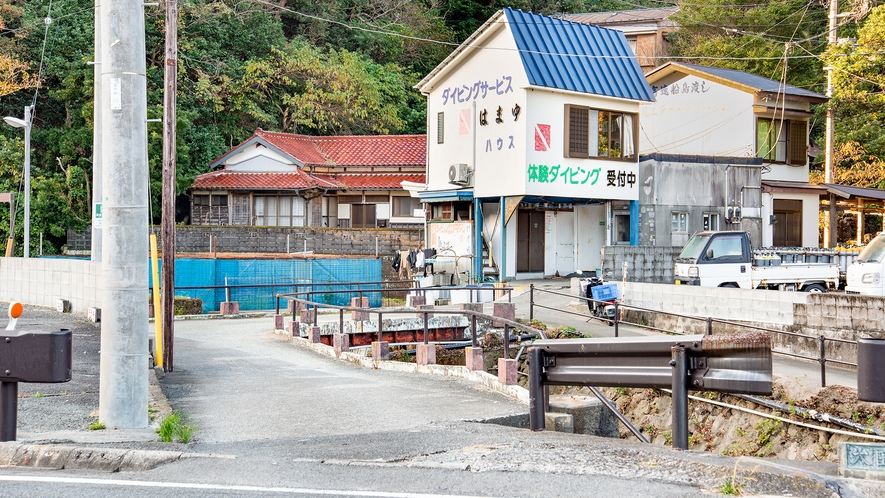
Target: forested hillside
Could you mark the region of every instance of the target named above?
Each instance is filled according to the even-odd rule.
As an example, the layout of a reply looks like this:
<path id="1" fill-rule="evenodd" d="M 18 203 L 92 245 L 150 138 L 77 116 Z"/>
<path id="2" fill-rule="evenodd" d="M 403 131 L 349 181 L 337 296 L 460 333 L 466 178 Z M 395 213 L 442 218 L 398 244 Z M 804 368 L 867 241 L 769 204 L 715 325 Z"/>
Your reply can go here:
<path id="1" fill-rule="evenodd" d="M 659 1 L 575 0 L 523 1 L 431 0 L 335 0 L 324 2 L 301 0 L 179 0 L 178 191 L 184 191 L 196 175 L 207 171 L 210 161 L 252 134 L 255 128 L 316 135 L 424 133 L 426 115 L 424 98 L 412 87 L 498 9 L 505 6 L 548 14 L 622 10 L 673 4 Z M 38 253 L 39 233 L 45 237 L 43 253 L 59 252 L 67 227 L 82 229 L 89 223 L 91 205 L 93 85 L 93 0 L 0 0 L 0 116 L 22 117 L 24 105 L 36 103 L 32 137 L 32 253 Z M 824 93 L 825 80 L 821 55 L 826 48 L 826 8 L 817 1 L 785 0 L 733 0 L 694 0 L 676 17 L 682 28 L 671 40 L 676 54 L 690 62 L 742 69 Z M 149 118 L 161 118 L 164 45 L 163 4 L 145 7 Z M 848 91 L 857 82 L 848 77 L 841 86 L 850 96 L 839 104 L 846 116 L 858 120 L 862 109 L 881 100 L 880 67 L 837 56 L 850 75 L 859 72 L 868 82 L 862 96 Z M 23 152 L 22 130 L 0 124 L 0 192 L 21 192 Z M 872 165 L 882 163 L 881 117 L 861 121 L 840 131 L 840 143 Z M 160 220 L 161 123 L 148 125 L 153 220 Z M 857 35 L 857 19 L 847 17 L 839 35 L 881 43 L 882 15 L 870 17 L 872 36 Z M 8 226 L 8 209 L 0 205 L 0 227 Z M 21 241 L 22 210 L 19 202 L 16 240 Z M 841 50 L 853 53 L 861 49 L 843 46 Z M 814 129 L 821 134 L 822 119 Z"/>

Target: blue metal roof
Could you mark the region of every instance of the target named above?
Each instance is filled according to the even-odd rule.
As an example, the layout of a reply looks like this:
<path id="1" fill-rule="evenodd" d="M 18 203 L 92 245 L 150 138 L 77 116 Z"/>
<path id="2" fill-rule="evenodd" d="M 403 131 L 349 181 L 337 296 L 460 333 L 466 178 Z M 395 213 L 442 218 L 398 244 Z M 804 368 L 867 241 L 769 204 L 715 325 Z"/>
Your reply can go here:
<path id="1" fill-rule="evenodd" d="M 622 32 L 548 17 L 505 7 L 504 12 L 520 53 L 521 59 L 531 85 L 633 100 L 654 101 L 653 93 Z"/>
<path id="2" fill-rule="evenodd" d="M 472 189 L 462 189 L 460 190 L 428 191 L 422 191 L 418 192 L 419 200 L 422 202 L 434 201 L 432 202 L 458 201 L 469 201 L 473 200 L 473 193 Z"/>

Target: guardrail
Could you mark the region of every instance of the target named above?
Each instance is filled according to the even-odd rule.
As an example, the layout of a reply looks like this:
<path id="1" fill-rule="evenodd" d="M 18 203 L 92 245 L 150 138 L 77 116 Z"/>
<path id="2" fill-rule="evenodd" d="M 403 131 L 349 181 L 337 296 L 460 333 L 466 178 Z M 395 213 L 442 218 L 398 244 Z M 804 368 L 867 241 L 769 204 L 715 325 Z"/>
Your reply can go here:
<path id="1" fill-rule="evenodd" d="M 312 311 L 313 325 L 317 327 L 320 308 L 339 311 L 339 330 L 343 332 L 344 315 L 345 311 L 364 313 L 368 316 L 377 315 L 378 325 L 378 341 L 383 343 L 383 319 L 384 315 L 406 314 L 410 315 L 421 314 L 423 319 L 423 344 L 430 344 L 429 337 L 429 315 L 466 315 L 470 317 L 472 334 L 471 343 L 473 347 L 477 347 L 477 339 L 475 331 L 477 330 L 477 319 L 488 319 L 503 327 L 503 336 L 504 358 L 510 358 L 510 329 L 512 328 L 547 339 L 543 331 L 521 323 L 501 317 L 466 309 L 448 310 L 435 307 L 431 309 L 380 309 L 361 307 L 334 305 L 310 300 L 307 297 L 320 293 L 324 294 L 350 291 L 302 291 L 297 293 L 281 294 L 276 295 L 278 315 L 280 300 L 292 301 L 298 303 L 306 309 Z M 508 292 L 508 298 L 513 288 L 509 287 L 493 289 Z M 408 290 L 415 291 L 441 289 L 440 288 L 413 288 Z M 364 292 L 378 292 L 368 290 Z"/>
<path id="2" fill-rule="evenodd" d="M 530 426 L 533 431 L 544 430 L 547 395 L 543 388 L 550 385 L 658 388 L 672 388 L 673 448 L 688 449 L 688 390 L 698 390 L 731 393 L 770 395 L 772 390 L 772 365 L 770 335 L 763 333 L 749 334 L 708 336 L 700 335 L 687 335 L 680 337 L 645 337 L 586 339 L 539 340 L 533 342 L 529 355 Z M 628 424 L 638 437 L 643 438 Z"/>
<path id="3" fill-rule="evenodd" d="M 772 349 L 772 353 L 792 357 L 815 361 L 820 364 L 821 387 L 826 387 L 826 369 L 827 363 L 831 363 L 857 367 L 857 363 L 826 357 L 826 342 L 850 344 L 857 346 L 857 341 L 804 334 L 773 329 L 709 317 L 702 317 L 691 315 L 686 315 L 628 305 L 617 302 L 613 304 L 615 308 L 614 316 L 610 319 L 602 316 L 596 316 L 560 308 L 552 308 L 535 302 L 535 292 L 564 296 L 585 302 L 600 303 L 604 302 L 581 296 L 543 289 L 537 289 L 530 285 L 529 314 L 531 320 L 534 315 L 534 308 L 547 309 L 587 318 L 593 318 L 614 324 L 614 337 L 619 337 L 619 326 L 623 324 L 670 334 L 685 335 L 683 331 L 664 329 L 638 323 L 626 321 L 621 319 L 622 312 L 629 310 L 670 316 L 690 320 L 705 322 L 706 330 L 705 335 L 713 336 L 713 325 L 717 323 L 741 329 L 812 340 L 819 342 L 819 354 L 815 356 L 804 355 L 786 351 L 779 351 Z"/>

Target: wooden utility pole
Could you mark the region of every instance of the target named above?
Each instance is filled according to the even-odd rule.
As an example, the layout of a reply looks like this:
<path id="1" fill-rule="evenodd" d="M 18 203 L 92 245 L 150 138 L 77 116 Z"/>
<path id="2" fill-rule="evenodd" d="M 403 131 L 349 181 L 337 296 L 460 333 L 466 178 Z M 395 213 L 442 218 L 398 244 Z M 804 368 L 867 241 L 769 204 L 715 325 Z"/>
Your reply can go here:
<path id="1" fill-rule="evenodd" d="M 169 372 L 173 371 L 174 315 L 174 290 L 176 175 L 176 121 L 177 65 L 177 0 L 165 0 L 165 40 L 166 56 L 164 70 L 163 165 L 162 188 L 162 313 L 164 346 L 163 344 L 164 371 Z"/>
<path id="2" fill-rule="evenodd" d="M 825 183 L 834 184 L 834 114 L 832 106 L 829 101 L 826 114 L 825 163 Z M 829 193 L 828 226 L 824 233 L 824 247 L 834 247 L 837 243 L 837 222 L 836 199 L 835 194 Z M 836 45 L 838 38 L 837 28 L 838 0 L 829 0 L 828 45 Z M 827 83 L 826 96 L 832 99 L 833 91 L 833 70 L 832 66 L 827 66 Z"/>

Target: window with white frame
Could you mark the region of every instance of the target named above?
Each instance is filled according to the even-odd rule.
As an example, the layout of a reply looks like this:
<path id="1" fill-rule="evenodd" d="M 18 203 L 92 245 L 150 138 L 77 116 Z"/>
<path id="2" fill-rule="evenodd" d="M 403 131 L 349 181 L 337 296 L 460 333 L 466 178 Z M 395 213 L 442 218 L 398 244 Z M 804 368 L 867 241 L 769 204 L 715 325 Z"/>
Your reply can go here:
<path id="1" fill-rule="evenodd" d="M 392 199 L 392 209 L 391 216 L 396 217 L 413 217 L 416 209 L 419 209 L 419 199 L 409 196 L 394 196 Z"/>
<path id="2" fill-rule="evenodd" d="M 635 160 L 637 156 L 638 134 L 638 121 L 637 114 L 606 110 L 574 105 L 565 104 L 565 133 L 564 156 L 568 157 L 615 160 Z"/>
<path id="3" fill-rule="evenodd" d="M 301 197 L 290 195 L 254 195 L 254 225 L 259 226 L 305 226 L 305 200 Z"/>
<path id="4" fill-rule="evenodd" d="M 688 232 L 688 212 L 671 212 L 671 232 Z"/>
<path id="5" fill-rule="evenodd" d="M 719 213 L 704 213 L 703 218 L 703 231 L 719 231 Z"/>

